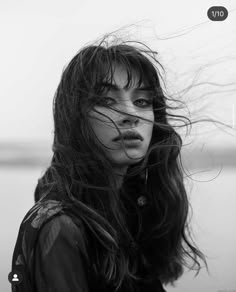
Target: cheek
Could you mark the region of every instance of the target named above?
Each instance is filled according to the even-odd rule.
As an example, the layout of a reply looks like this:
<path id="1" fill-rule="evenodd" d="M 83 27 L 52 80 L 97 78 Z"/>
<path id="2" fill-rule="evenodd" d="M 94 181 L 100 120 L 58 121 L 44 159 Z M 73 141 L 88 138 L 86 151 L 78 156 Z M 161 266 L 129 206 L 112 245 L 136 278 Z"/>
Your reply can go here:
<path id="1" fill-rule="evenodd" d="M 110 126 L 114 124 L 114 121 L 116 117 L 116 115 L 109 110 L 103 109 L 97 109 L 96 107 L 94 108 L 98 111 L 96 112 L 91 112 L 90 116 L 93 117 L 92 120 L 93 125 L 96 125 L 96 123 L 99 127 Z"/>
<path id="2" fill-rule="evenodd" d="M 89 120 L 89 122 L 94 133 L 97 136 L 98 140 L 104 144 L 106 144 L 108 143 L 111 136 L 115 136 L 114 135 L 112 132 L 115 130 L 112 127 L 112 121 L 107 118 L 104 116 L 94 112 L 90 115 Z M 104 113 L 106 116 L 108 115 Z"/>
<path id="3" fill-rule="evenodd" d="M 150 119 L 153 123 L 154 122 L 155 118 L 153 110 L 152 110 L 150 114 Z"/>
<path id="4" fill-rule="evenodd" d="M 146 120 L 147 118 L 147 123 L 146 124 L 148 128 L 148 129 L 152 129 L 154 124 L 155 119 L 154 114 L 153 112 L 149 112 L 145 117 Z"/>
<path id="5" fill-rule="evenodd" d="M 151 140 L 153 131 L 154 123 L 155 119 L 153 111 L 152 113 L 151 113 L 146 117 L 150 122 L 149 121 L 146 125 L 146 131 L 147 129 L 146 133 L 148 139 L 149 137 L 149 140 Z"/>

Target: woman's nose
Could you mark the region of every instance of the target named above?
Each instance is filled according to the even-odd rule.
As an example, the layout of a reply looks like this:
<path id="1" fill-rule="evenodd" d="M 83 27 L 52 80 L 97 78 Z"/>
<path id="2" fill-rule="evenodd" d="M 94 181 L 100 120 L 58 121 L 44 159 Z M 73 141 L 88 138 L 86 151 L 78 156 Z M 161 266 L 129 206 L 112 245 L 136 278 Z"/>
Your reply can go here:
<path id="1" fill-rule="evenodd" d="M 123 108 L 124 109 L 119 111 L 121 111 L 120 116 L 118 123 L 119 125 L 123 125 L 126 124 L 130 126 L 131 125 L 137 125 L 139 121 L 139 117 L 135 114 L 137 114 L 135 110 L 131 108 L 126 107 L 125 109 Z"/>

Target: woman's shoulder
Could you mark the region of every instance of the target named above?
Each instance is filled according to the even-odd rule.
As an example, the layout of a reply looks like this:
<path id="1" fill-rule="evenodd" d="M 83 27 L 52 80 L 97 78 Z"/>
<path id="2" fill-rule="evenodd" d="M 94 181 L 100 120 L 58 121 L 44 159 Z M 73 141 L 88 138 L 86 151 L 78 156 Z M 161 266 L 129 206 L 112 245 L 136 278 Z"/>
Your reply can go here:
<path id="1" fill-rule="evenodd" d="M 63 204 L 61 201 L 57 200 L 48 199 L 48 200 L 39 201 L 32 206 L 28 211 L 24 217 L 21 223 L 22 226 L 23 224 L 26 228 L 28 224 L 29 225 L 33 228 L 38 229 L 40 229 L 43 224 L 49 219 L 56 215 L 63 213 Z"/>
<path id="2" fill-rule="evenodd" d="M 39 201 L 28 211 L 21 222 L 12 258 L 12 271 L 20 275 L 24 280 L 21 284 L 21 291 L 27 291 L 34 281 L 35 262 L 37 251 L 39 251 L 40 261 L 45 259 L 45 262 L 52 257 L 56 258 L 66 253 L 71 255 L 70 260 L 69 257 L 66 261 L 73 260 L 74 255 L 81 255 L 84 260 L 84 263 L 89 264 L 87 248 L 87 243 L 83 224 L 81 218 L 78 217 L 71 214 L 62 201 L 59 201 L 50 199 L 50 200 Z"/>
<path id="3" fill-rule="evenodd" d="M 44 224 L 51 220 L 55 217 L 60 217 L 64 215 L 61 219 L 61 221 L 57 222 L 58 218 L 55 222 L 63 224 L 70 222 L 72 223 L 72 216 L 70 216 L 70 212 L 68 206 L 72 203 L 68 200 L 63 199 L 55 193 L 50 194 L 36 202 L 27 212 L 19 226 L 25 229 L 28 228 L 38 229 L 37 230 L 41 229 Z M 82 220 L 79 221 L 79 218 L 81 219 L 81 214 L 78 214 L 78 218 L 75 218 L 77 223 L 80 222 L 81 226 Z"/>
<path id="4" fill-rule="evenodd" d="M 86 237 L 84 231 L 83 226 L 80 221 L 75 223 L 74 218 L 65 213 L 59 213 L 44 224 L 40 230 L 38 237 L 38 242 L 41 247 L 43 247 L 43 250 L 49 252 L 53 245 L 58 242 L 62 242 L 64 244 L 74 248 L 78 248 L 87 259 Z"/>
<path id="5" fill-rule="evenodd" d="M 52 236 L 61 235 L 65 236 L 70 237 L 77 240 L 82 240 L 81 236 L 84 229 L 83 223 L 80 216 L 76 217 L 71 213 L 64 201 L 53 199 L 49 199 L 41 200 L 34 204 L 34 206 L 27 212 L 22 221 L 20 225 L 20 233 L 25 235 L 22 237 L 26 237 L 27 241 L 31 239 L 38 240 L 39 235 L 42 238 L 47 235 L 48 236 Z M 34 235 L 35 239 L 34 237 L 30 235 Z"/>
<path id="6" fill-rule="evenodd" d="M 12 263 L 12 267 L 18 268 L 17 266 L 25 265 L 32 260 L 35 248 L 38 241 L 47 245 L 48 248 L 54 242 L 63 238 L 74 242 L 78 244 L 83 252 L 86 254 L 84 230 L 83 224 L 81 219 L 74 216 L 70 216 L 70 212 L 68 212 L 65 204 L 63 201 L 52 199 L 48 199 L 39 201 L 28 211 L 21 222 L 13 254 Z"/>

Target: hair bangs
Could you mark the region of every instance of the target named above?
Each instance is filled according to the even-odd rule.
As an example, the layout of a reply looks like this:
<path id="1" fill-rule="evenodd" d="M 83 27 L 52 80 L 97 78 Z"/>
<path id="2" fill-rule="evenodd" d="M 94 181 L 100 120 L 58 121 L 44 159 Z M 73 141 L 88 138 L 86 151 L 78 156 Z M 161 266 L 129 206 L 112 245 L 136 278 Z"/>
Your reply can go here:
<path id="1" fill-rule="evenodd" d="M 113 46 L 109 48 L 113 52 L 113 57 L 112 62 L 115 68 L 117 65 L 122 67 L 126 71 L 127 75 L 127 82 L 124 89 L 128 89 L 131 87 L 141 87 L 142 85 L 147 86 L 154 86 L 152 80 L 157 78 L 152 78 L 157 74 L 154 67 L 148 59 L 139 51 L 135 47 L 131 47 L 126 45 L 116 45 L 118 46 Z M 110 78 L 113 79 L 113 76 Z"/>
<path id="2" fill-rule="evenodd" d="M 114 73 L 117 66 L 121 66 L 126 72 L 127 76 L 127 81 L 124 89 L 129 89 L 130 87 L 134 87 L 149 86 L 154 88 L 159 84 L 159 80 L 155 68 L 149 60 L 141 53 L 137 50 L 133 48 L 130 51 L 130 47 L 125 45 L 117 45 L 108 48 L 100 47 L 102 46 L 97 47 L 93 55 L 87 71 L 89 82 L 89 86 L 90 90 L 92 90 L 96 97 L 98 97 L 107 90 L 107 86 L 104 84 L 109 84 L 114 83 Z"/>

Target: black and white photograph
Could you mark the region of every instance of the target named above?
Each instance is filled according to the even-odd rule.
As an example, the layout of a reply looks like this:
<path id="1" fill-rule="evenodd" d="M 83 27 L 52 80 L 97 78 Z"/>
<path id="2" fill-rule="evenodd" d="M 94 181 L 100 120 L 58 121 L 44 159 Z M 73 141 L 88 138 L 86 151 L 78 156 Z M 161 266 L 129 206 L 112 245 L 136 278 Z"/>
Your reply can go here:
<path id="1" fill-rule="evenodd" d="M 230 292 L 236 292 L 235 264 L 236 260 L 236 57 L 236 2 L 227 0 L 217 1 L 206 0 L 192 1 L 183 0 L 109 1 L 54 0 L 48 1 L 0 0 L 0 33 L 1 37 L 0 72 L 1 81 L 0 134 L 1 238 L 0 291 L 9 292 Z"/>

